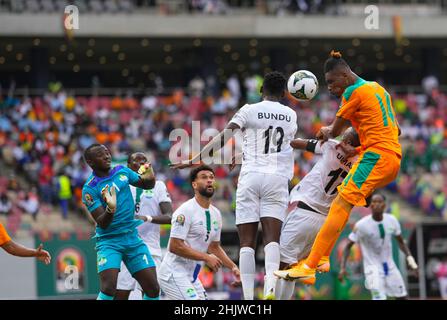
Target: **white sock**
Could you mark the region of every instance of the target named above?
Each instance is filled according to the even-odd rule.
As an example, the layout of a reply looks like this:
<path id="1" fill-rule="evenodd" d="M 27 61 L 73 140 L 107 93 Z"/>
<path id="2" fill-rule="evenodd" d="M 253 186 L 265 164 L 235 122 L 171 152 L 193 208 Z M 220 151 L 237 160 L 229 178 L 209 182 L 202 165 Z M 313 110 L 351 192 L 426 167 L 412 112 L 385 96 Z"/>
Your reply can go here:
<path id="1" fill-rule="evenodd" d="M 243 290 L 244 300 L 254 300 L 254 285 L 256 268 L 255 261 L 255 251 L 250 247 L 242 247 L 240 250 L 239 262 L 240 276 Z"/>
<path id="2" fill-rule="evenodd" d="M 272 292 L 275 294 L 275 290 L 276 286 L 277 278 L 273 273 L 275 271 L 279 269 L 280 261 L 280 248 L 278 242 L 270 242 L 264 247 L 265 257 L 265 274 L 264 292 L 264 296 Z"/>
<path id="3" fill-rule="evenodd" d="M 276 289 L 275 295 L 277 300 L 290 300 L 294 292 L 295 288 L 295 281 L 289 281 L 282 279 L 278 279 Z"/>

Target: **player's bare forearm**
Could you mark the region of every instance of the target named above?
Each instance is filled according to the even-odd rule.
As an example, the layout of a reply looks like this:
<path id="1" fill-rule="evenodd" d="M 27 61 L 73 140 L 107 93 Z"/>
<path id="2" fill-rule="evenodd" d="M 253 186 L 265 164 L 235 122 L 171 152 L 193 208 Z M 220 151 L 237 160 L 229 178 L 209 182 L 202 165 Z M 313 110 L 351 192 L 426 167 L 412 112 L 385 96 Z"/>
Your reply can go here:
<path id="1" fill-rule="evenodd" d="M 188 246 L 184 243 L 184 240 L 175 238 L 170 238 L 168 250 L 173 253 L 184 258 L 189 259 L 200 261 L 206 261 L 207 259 L 207 254 L 195 250 Z"/>
<path id="2" fill-rule="evenodd" d="M 163 215 L 153 216 L 152 219 L 151 223 L 163 225 L 161 224 L 171 224 L 172 214 L 166 214 L 168 215 Z"/>
<path id="3" fill-rule="evenodd" d="M 208 250 L 209 253 L 213 254 L 221 260 L 224 266 L 231 270 L 235 267 L 237 267 L 235 263 L 231 260 L 221 246 L 219 242 L 212 242 L 209 247 Z"/>
<path id="4" fill-rule="evenodd" d="M 100 228 L 105 229 L 110 225 L 113 220 L 114 214 L 114 212 L 108 212 L 104 210 L 102 206 L 100 206 L 92 212 L 91 213 L 92 216 L 95 221 Z"/>
<path id="5" fill-rule="evenodd" d="M 159 205 L 162 215 L 154 216 L 152 218 L 151 223 L 158 224 L 171 224 L 172 215 L 173 211 L 172 204 L 171 202 L 160 202 Z"/>
<path id="6" fill-rule="evenodd" d="M 341 262 L 340 267 L 342 269 L 346 269 L 346 265 L 348 257 L 351 249 L 354 244 L 354 242 L 350 241 L 349 242 L 345 247 L 343 253 Z"/>
<path id="7" fill-rule="evenodd" d="M 330 138 L 334 138 L 337 137 L 343 133 L 350 125 L 349 121 L 345 119 L 340 117 L 336 117 L 334 121 L 331 125 L 330 136 Z"/>
<path id="8" fill-rule="evenodd" d="M 410 256 L 412 255 L 411 252 L 405 242 L 402 236 L 400 235 L 395 237 L 398 243 L 400 249 L 406 256 Z"/>
<path id="9" fill-rule="evenodd" d="M 155 177 L 152 175 L 150 176 L 140 176 L 140 180 L 137 181 L 133 186 L 143 189 L 147 190 L 149 189 L 153 189 L 155 185 L 156 181 Z"/>
<path id="10" fill-rule="evenodd" d="M 205 157 L 212 156 L 211 152 L 217 151 L 224 147 L 227 142 L 234 136 L 235 130 L 239 129 L 239 126 L 234 123 L 230 122 L 222 132 L 221 132 L 208 143 L 200 152 L 189 161 L 193 164 L 198 163 Z"/>
<path id="11" fill-rule="evenodd" d="M 298 139 L 295 139 L 290 142 L 290 146 L 294 149 L 305 150 L 307 146 L 308 142 L 308 140 L 306 139 L 296 138 Z"/>
<path id="12" fill-rule="evenodd" d="M 10 254 L 15 256 L 22 257 L 35 257 L 37 253 L 35 249 L 31 249 L 24 246 L 11 240 L 3 245 L 2 246 L 3 249 Z"/>

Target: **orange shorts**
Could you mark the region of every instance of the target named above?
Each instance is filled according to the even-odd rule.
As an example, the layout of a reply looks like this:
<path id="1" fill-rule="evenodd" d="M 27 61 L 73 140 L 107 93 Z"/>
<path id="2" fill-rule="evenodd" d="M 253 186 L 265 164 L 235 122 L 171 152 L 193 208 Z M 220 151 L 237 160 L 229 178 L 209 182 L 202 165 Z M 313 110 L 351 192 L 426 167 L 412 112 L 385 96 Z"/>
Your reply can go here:
<path id="1" fill-rule="evenodd" d="M 391 151 L 385 151 L 381 149 L 370 147 L 363 152 L 355 163 L 342 183 L 338 188 L 339 193 L 342 198 L 354 206 L 366 206 L 366 200 L 375 190 L 385 186 L 392 182 L 396 178 L 400 168 L 401 156 Z"/>

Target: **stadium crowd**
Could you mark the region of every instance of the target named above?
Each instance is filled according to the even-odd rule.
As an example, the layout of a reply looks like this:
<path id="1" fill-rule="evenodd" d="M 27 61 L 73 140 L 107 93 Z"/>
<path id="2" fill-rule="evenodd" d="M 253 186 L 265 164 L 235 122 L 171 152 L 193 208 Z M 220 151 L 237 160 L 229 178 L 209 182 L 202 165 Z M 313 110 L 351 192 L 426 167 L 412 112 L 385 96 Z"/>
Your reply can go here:
<path id="1" fill-rule="evenodd" d="M 0 11 L 4 11 L 16 13 L 47 13 L 64 12 L 66 6 L 71 5 L 75 5 L 78 9 L 80 13 L 109 14 L 123 13 L 130 14 L 146 9 L 152 10 L 164 15 L 181 13 L 221 15 L 234 13 L 233 9 L 246 8 L 256 10 L 257 13 L 274 14 L 281 15 L 287 13 L 320 13 L 323 8 L 323 0 L 278 0 L 274 1 L 260 0 L 0 0 Z"/>
<path id="2" fill-rule="evenodd" d="M 131 91 L 124 94 L 118 92 L 114 97 L 96 96 L 76 96 L 69 90 L 53 86 L 44 96 L 30 97 L 0 97 L 0 157 L 4 165 L 14 168 L 14 175 L 10 177 L 0 176 L 0 214 L 21 210 L 37 218 L 41 202 L 60 206 L 63 218 L 69 218 L 69 210 L 84 210 L 81 200 L 81 188 L 90 173 L 82 158 L 83 150 L 94 142 L 106 144 L 112 152 L 115 163 L 125 163 L 130 151 L 143 150 L 149 153 L 158 179 L 164 180 L 173 199 L 175 208 L 191 195 L 186 171 L 173 171 L 168 166 L 170 162 L 168 155 L 174 142 L 169 140 L 170 133 L 176 128 L 182 128 L 191 135 L 191 122 L 199 119 L 202 133 L 206 128 L 223 129 L 227 121 L 244 102 L 252 103 L 260 99 L 259 91 L 261 76 L 255 75 L 241 81 L 235 76 L 230 77 L 225 87 L 218 96 L 211 95 L 206 83 L 198 77 L 194 78 L 187 89 L 177 89 L 168 94 L 150 95 L 135 98 Z M 447 132 L 445 126 L 447 119 L 447 96 L 435 86 L 423 94 L 392 94 L 394 106 L 403 132 L 401 141 L 404 151 L 401 172 L 396 182 L 388 187 L 412 204 L 421 208 L 429 216 L 447 218 L 446 196 L 447 192 Z M 298 132 L 303 137 L 313 137 L 319 127 L 331 121 L 339 104 L 325 92 L 321 92 L 312 102 L 301 103 L 290 99 L 287 103 L 298 112 Z M 216 175 L 220 184 L 215 200 L 224 214 L 224 226 L 233 224 L 233 212 L 238 170 L 229 171 L 228 166 L 217 166 Z M 312 167 L 316 160 L 311 153 L 296 153 L 295 176 L 293 183 L 297 183 Z M 28 183 L 20 185 L 18 177 L 22 177 Z"/>

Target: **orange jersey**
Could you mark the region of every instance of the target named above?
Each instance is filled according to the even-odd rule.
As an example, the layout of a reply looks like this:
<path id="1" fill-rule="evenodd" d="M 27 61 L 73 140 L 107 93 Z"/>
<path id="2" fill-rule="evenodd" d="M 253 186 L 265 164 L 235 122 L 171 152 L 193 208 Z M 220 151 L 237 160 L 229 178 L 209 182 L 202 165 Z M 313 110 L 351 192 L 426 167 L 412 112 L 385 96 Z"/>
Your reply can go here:
<path id="1" fill-rule="evenodd" d="M 10 241 L 11 241 L 11 239 L 7 232 L 1 223 L 0 224 L 0 246 L 2 246 L 6 243 Z"/>
<path id="2" fill-rule="evenodd" d="M 359 77 L 353 85 L 347 87 L 342 97 L 342 102 L 336 116 L 349 120 L 358 133 L 362 149 L 365 150 L 373 146 L 379 149 L 392 151 L 401 156 L 401 146 L 398 140 L 398 125 L 394 110 L 391 102 L 391 98 L 388 92 L 376 82 L 366 81 Z"/>

